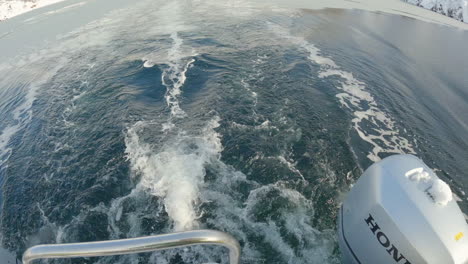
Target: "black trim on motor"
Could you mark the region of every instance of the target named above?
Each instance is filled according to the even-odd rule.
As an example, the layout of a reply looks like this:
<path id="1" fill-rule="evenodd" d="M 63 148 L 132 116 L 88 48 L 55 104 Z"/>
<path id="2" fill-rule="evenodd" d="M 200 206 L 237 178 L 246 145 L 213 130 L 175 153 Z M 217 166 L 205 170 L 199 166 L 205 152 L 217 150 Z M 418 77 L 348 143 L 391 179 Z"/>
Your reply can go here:
<path id="1" fill-rule="evenodd" d="M 342 235 L 347 247 L 352 254 L 354 258 L 357 262 L 357 263 L 361 264 L 361 261 L 359 260 L 354 252 L 350 246 L 346 238 L 344 230 L 343 218 L 344 218 L 343 210 L 343 206 L 341 206 L 341 211 L 340 209 L 341 215 L 341 227 Z"/>

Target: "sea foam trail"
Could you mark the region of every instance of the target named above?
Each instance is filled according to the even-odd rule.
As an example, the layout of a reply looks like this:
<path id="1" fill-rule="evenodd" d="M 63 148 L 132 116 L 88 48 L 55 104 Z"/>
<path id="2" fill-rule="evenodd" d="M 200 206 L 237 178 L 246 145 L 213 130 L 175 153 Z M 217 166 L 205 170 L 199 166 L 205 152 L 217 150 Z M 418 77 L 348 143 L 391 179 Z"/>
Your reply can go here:
<path id="1" fill-rule="evenodd" d="M 268 28 L 278 36 L 288 40 L 292 43 L 299 46 L 308 52 L 308 60 L 321 66 L 319 77 L 324 78 L 333 76 L 340 77 L 340 86 L 336 87 L 343 92 L 336 95 L 343 107 L 351 111 L 355 117 L 352 120 L 353 126 L 361 139 L 372 145 L 372 149 L 367 156 L 371 161 L 375 162 L 380 160 L 379 153 L 415 153 L 412 144 L 405 138 L 399 135 L 399 131 L 391 117 L 380 109 L 375 99 L 366 89 L 365 83 L 354 78 L 353 74 L 343 70 L 331 59 L 320 55 L 321 51 L 316 47 L 301 37 L 294 36 L 286 29 L 276 24 L 268 23 Z M 364 130 L 364 122 L 368 123 Z"/>
<path id="2" fill-rule="evenodd" d="M 186 29 L 181 12 L 183 6 L 178 0 L 161 6 L 162 13 L 160 17 L 161 23 L 158 34 L 166 34 L 170 31 L 170 37 L 172 44 L 163 56 L 156 52 L 144 58 L 143 66 L 149 68 L 157 65 L 162 69 L 161 82 L 166 88 L 165 100 L 170 112 L 167 122 L 161 125 L 161 129 L 165 134 L 164 146 L 156 146 L 146 142 L 140 137 L 146 127 L 154 125 L 150 120 L 138 122 L 128 129 L 125 140 L 126 146 L 126 152 L 131 164 L 131 168 L 134 174 L 138 176 L 140 180 L 135 189 L 145 191 L 163 200 L 164 208 L 173 223 L 173 229 L 177 231 L 188 230 L 198 226 L 196 219 L 198 218 L 197 212 L 198 198 L 205 174 L 205 165 L 219 158 L 222 148 L 219 136 L 214 130 L 219 124 L 219 119 L 215 118 L 208 122 L 202 131 L 186 131 L 175 126 L 174 119 L 182 119 L 188 115 L 180 106 L 179 98 L 182 92 L 182 88 L 187 79 L 186 74 L 190 67 L 195 62 L 193 49 L 188 56 L 183 47 L 183 40 L 179 35 L 179 31 Z"/>
<path id="3" fill-rule="evenodd" d="M 191 58 L 187 60 L 185 55 L 182 52 L 181 48 L 184 40 L 179 37 L 178 32 L 173 32 L 170 36 L 173 44 L 167 52 L 165 62 L 161 62 L 161 64 L 166 64 L 166 66 L 161 66 L 162 68 L 161 82 L 166 88 L 165 101 L 171 112 L 170 119 L 175 118 L 182 118 L 186 116 L 186 114 L 180 107 L 178 98 L 182 92 L 181 89 L 186 80 L 186 73 L 190 66 L 195 60 Z M 150 58 L 156 55 L 151 55 L 142 59 L 144 62 L 143 66 L 147 68 L 155 67 L 154 66 L 158 58 Z M 171 122 L 169 128 L 173 126 Z"/>
<path id="4" fill-rule="evenodd" d="M 161 82 L 166 88 L 165 100 L 170 111 L 170 115 L 167 122 L 162 129 L 163 131 L 172 130 L 175 126 L 172 120 L 186 117 L 186 113 L 180 108 L 179 97 L 183 91 L 181 89 L 186 80 L 186 73 L 195 61 L 194 57 L 197 54 L 191 49 L 183 48 L 183 40 L 179 35 L 181 31 L 189 30 L 191 26 L 186 26 L 182 14 L 184 5 L 179 1 L 172 1 L 158 7 L 157 16 L 159 19 L 159 23 L 150 33 L 156 35 L 170 35 L 172 44 L 164 54 L 156 45 L 154 52 L 148 54 L 142 58 L 144 67 L 149 68 L 153 67 L 157 64 L 161 69 L 162 73 L 161 78 Z"/>
<path id="5" fill-rule="evenodd" d="M 10 118 L 4 121 L 7 124 L 0 133 L 0 170 L 8 159 L 11 154 L 12 149 L 8 146 L 13 136 L 27 125 L 32 120 L 33 116 L 32 108 L 33 104 L 36 99 L 38 92 L 42 85 L 52 78 L 68 61 L 62 57 L 54 66 L 31 78 L 37 79 L 25 87 L 25 91 L 20 103 L 11 111 L 3 114 L 10 115 Z"/>
<path id="6" fill-rule="evenodd" d="M 163 199 L 166 211 L 174 223 L 174 230 L 178 231 L 191 229 L 197 226 L 196 220 L 197 216 L 196 207 L 199 197 L 200 189 L 204 181 L 205 172 L 205 165 L 219 159 L 222 148 L 220 136 L 213 130 L 220 125 L 218 118 L 213 118 L 203 130 L 200 136 L 192 136 L 180 135 L 176 137 L 174 141 L 166 143 L 160 152 L 154 153 L 152 145 L 142 141 L 139 135 L 140 131 L 149 123 L 139 122 L 129 129 L 126 136 L 126 152 L 131 163 L 131 167 L 135 174 L 140 176 L 141 178 L 136 188 L 150 192 L 151 194 Z"/>
<path id="7" fill-rule="evenodd" d="M 185 83 L 186 79 L 186 73 L 191 64 L 195 61 L 193 58 L 184 63 L 184 58 L 181 52 L 181 47 L 183 40 L 179 37 L 177 32 L 171 34 L 171 38 L 173 41 L 173 45 L 168 52 L 168 68 L 164 69 L 161 77 L 162 83 L 168 89 L 165 96 L 166 102 L 171 111 L 171 117 L 176 118 L 180 118 L 185 117 L 186 113 L 181 109 L 179 104 L 178 97 L 181 93 L 181 86 Z"/>
<path id="8" fill-rule="evenodd" d="M 275 183 L 262 186 L 254 181 L 246 179 L 245 175 L 240 172 L 235 171 L 223 164 L 219 164 L 218 169 L 219 176 L 216 181 L 212 183 L 202 195 L 203 201 L 216 205 L 216 212 L 213 218 L 207 219 L 208 223 L 216 229 L 224 230 L 232 234 L 243 243 L 243 259 L 248 263 L 264 263 L 262 248 L 266 246 L 275 252 L 277 261 L 283 263 L 339 263 L 332 254 L 336 242 L 334 232 L 330 230 L 320 231 L 313 227 L 314 209 L 312 201 L 303 196 L 300 192 L 288 187 L 288 183 L 279 181 Z M 235 190 L 241 190 L 240 186 L 247 186 L 251 189 L 247 198 L 241 204 L 238 199 L 241 195 Z M 295 241 L 296 246 L 291 246 L 291 240 Z"/>

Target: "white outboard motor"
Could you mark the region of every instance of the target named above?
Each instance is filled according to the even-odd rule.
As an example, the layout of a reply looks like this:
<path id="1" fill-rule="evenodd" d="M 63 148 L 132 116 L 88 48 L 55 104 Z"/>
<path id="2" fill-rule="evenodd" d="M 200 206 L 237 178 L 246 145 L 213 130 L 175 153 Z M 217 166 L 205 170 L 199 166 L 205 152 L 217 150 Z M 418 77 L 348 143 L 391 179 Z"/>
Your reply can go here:
<path id="1" fill-rule="evenodd" d="M 468 226 L 464 216 L 457 204 L 448 185 L 437 177 L 434 172 L 419 159 L 411 155 L 396 155 L 384 159 L 368 168 L 348 194 L 340 210 L 338 221 L 339 242 L 342 253 L 343 263 L 362 264 L 420 264 L 424 263 L 435 264 L 468 264 Z"/>

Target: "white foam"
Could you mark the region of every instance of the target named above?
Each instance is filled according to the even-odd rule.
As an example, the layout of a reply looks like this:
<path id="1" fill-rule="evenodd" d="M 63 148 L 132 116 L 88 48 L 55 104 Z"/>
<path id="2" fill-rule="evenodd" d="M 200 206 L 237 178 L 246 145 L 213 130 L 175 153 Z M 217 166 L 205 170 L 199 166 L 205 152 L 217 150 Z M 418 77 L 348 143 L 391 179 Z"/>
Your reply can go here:
<path id="1" fill-rule="evenodd" d="M 41 207 L 39 203 L 35 203 L 38 209 L 40 214 L 40 220 L 42 225 L 37 231 L 37 233 L 29 235 L 25 238 L 25 243 L 27 247 L 28 247 L 43 243 L 59 243 L 63 237 L 63 233 L 64 229 L 63 227 L 59 227 L 56 223 L 50 221 Z"/>
<path id="2" fill-rule="evenodd" d="M 64 126 L 66 127 L 70 127 L 75 126 L 74 122 L 68 120 L 70 115 L 77 110 L 78 107 L 77 102 L 79 100 L 88 93 L 89 83 L 90 85 L 89 76 L 89 72 L 94 68 L 95 64 L 87 64 L 88 68 L 83 72 L 79 74 L 75 78 L 79 80 L 80 80 L 81 84 L 78 88 L 73 88 L 71 94 L 72 96 L 69 104 L 65 109 L 62 114 L 62 121 L 64 122 Z"/>
<path id="3" fill-rule="evenodd" d="M 257 106 L 258 102 L 258 94 L 252 90 L 252 89 L 248 83 L 243 79 L 241 81 L 242 86 L 250 93 L 252 98 L 253 98 L 254 102 L 254 109 Z"/>
<path id="4" fill-rule="evenodd" d="M 166 88 L 165 101 L 170 110 L 171 114 L 168 123 L 163 128 L 163 130 L 169 130 L 173 128 L 172 119 L 177 118 L 184 118 L 187 114 L 180 108 L 179 97 L 182 93 L 181 89 L 186 80 L 186 74 L 190 67 L 195 61 L 194 56 L 196 56 L 193 50 L 191 52 L 189 56 L 183 48 L 183 39 L 179 37 L 178 31 L 170 33 L 170 37 L 172 41 L 172 46 L 167 50 L 167 54 L 164 56 L 160 56 L 160 53 L 156 52 L 147 56 L 142 59 L 143 63 L 143 67 L 148 68 L 154 67 L 157 63 L 161 65 L 162 71 L 161 82 Z"/>
<path id="5" fill-rule="evenodd" d="M 232 126 L 238 128 L 245 129 L 264 130 L 274 130 L 278 131 L 279 130 L 276 126 L 272 125 L 270 121 L 268 120 L 266 120 L 259 125 L 250 125 L 240 124 L 234 121 L 231 122 Z"/>
<path id="6" fill-rule="evenodd" d="M 303 181 L 306 181 L 302 173 L 296 168 L 296 164 L 295 164 L 288 160 L 283 156 L 278 156 L 277 158 L 281 163 L 286 165 L 291 171 L 300 176 Z"/>
<path id="7" fill-rule="evenodd" d="M 119 227 L 119 224 L 127 214 L 124 212 L 124 208 L 123 203 L 129 199 L 133 199 L 137 200 L 141 190 L 137 189 L 132 189 L 130 193 L 124 196 L 113 199 L 108 209 L 103 208 L 102 212 L 107 213 L 108 225 L 108 230 L 110 234 L 110 239 L 118 239 L 122 237 L 135 237 L 141 235 L 133 233 L 134 234 L 127 233 L 129 234 L 123 234 Z M 125 219 L 129 226 L 140 226 L 139 220 L 132 217 L 127 218 L 129 219 Z M 129 214 L 129 215 L 134 214 L 139 215 L 139 207 L 136 211 Z"/>
<path id="8" fill-rule="evenodd" d="M 167 143 L 160 152 L 154 154 L 152 145 L 144 142 L 140 139 L 139 134 L 141 130 L 146 124 L 143 122 L 139 122 L 128 130 L 126 137 L 126 152 L 130 161 L 132 170 L 141 177 L 137 187 L 145 190 L 158 197 L 163 198 L 165 209 L 169 216 L 174 222 L 174 229 L 178 231 L 183 230 L 191 229 L 197 225 L 196 221 L 197 215 L 196 209 L 198 202 L 198 196 L 202 185 L 204 181 L 205 171 L 205 166 L 213 160 L 219 159 L 222 148 L 219 135 L 214 130 L 219 124 L 219 120 L 216 118 L 209 123 L 200 136 L 191 136 L 183 135 L 179 136 L 172 142 Z"/>
<path id="9" fill-rule="evenodd" d="M 182 93 L 181 88 L 186 80 L 186 73 L 192 63 L 195 62 L 195 59 L 191 58 L 187 62 L 183 62 L 184 57 L 180 51 L 183 40 L 179 37 L 177 32 L 171 34 L 171 38 L 173 41 L 173 46 L 169 49 L 168 54 L 168 68 L 163 70 L 162 77 L 162 82 L 165 87 L 166 85 L 167 91 L 165 97 L 167 104 L 171 111 L 171 116 L 175 118 L 181 118 L 186 116 L 186 114 L 180 107 L 178 99 L 179 95 Z"/>
<path id="10" fill-rule="evenodd" d="M 380 160 L 379 153 L 415 153 L 412 145 L 407 139 L 400 135 L 392 118 L 387 114 L 381 110 L 374 98 L 367 90 L 364 83 L 354 78 L 353 74 L 343 70 L 331 59 L 320 55 L 321 51 L 303 38 L 291 35 L 288 30 L 278 25 L 268 22 L 268 28 L 278 36 L 285 39 L 307 51 L 309 55 L 308 57 L 311 62 L 318 64 L 321 68 L 319 74 L 319 78 L 325 78 L 333 76 L 340 78 L 340 85 L 335 87 L 343 92 L 336 95 L 342 106 L 352 112 L 354 116 L 352 120 L 353 125 L 360 138 L 373 146 L 371 151 L 367 156 L 370 160 L 375 162 Z M 364 129 L 364 121 L 373 124 L 371 128 Z"/>
<path id="11" fill-rule="evenodd" d="M 0 168 L 9 157 L 11 153 L 11 148 L 7 147 L 8 144 L 12 137 L 20 130 L 20 125 L 18 124 L 14 124 L 16 125 L 12 125 L 5 128 L 0 135 Z"/>
<path id="12" fill-rule="evenodd" d="M 149 59 L 145 58 L 142 59 L 144 63 L 143 66 L 143 67 L 147 68 L 151 68 L 154 67 L 155 64 L 150 61 Z"/>
<path id="13" fill-rule="evenodd" d="M 216 218 L 208 220 L 210 224 L 214 225 L 217 229 L 226 230 L 244 242 L 242 258 L 248 262 L 256 263 L 266 261 L 259 256 L 263 255 L 258 251 L 257 247 L 261 247 L 260 243 L 266 243 L 278 253 L 277 259 L 284 263 L 307 263 L 311 261 L 319 263 L 328 263 L 333 259 L 332 254 L 335 243 L 333 230 L 321 232 L 314 228 L 311 222 L 314 214 L 313 203 L 296 190 L 289 188 L 282 182 L 255 187 L 256 183 L 248 180 L 241 174 L 225 169 L 216 183 L 219 187 L 204 191 L 204 198 L 217 204 Z M 237 200 L 238 194 L 234 191 L 240 183 L 253 187 L 246 201 L 240 204 Z M 263 218 L 261 211 L 267 212 L 274 209 L 276 214 Z M 298 243 L 293 249 L 289 242 L 292 235 Z M 270 203 L 274 194 L 274 200 L 282 201 L 276 205 Z M 249 241 L 249 235 L 254 234 L 256 241 Z M 278 209 L 277 205 L 281 205 Z"/>

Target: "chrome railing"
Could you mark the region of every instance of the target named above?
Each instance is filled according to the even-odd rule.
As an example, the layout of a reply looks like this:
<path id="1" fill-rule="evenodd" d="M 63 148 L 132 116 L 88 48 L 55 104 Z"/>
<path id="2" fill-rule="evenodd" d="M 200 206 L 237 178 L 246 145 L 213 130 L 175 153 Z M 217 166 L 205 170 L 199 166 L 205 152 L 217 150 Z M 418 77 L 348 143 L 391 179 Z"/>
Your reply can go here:
<path id="1" fill-rule="evenodd" d="M 211 230 L 197 230 L 152 236 L 127 239 L 91 242 L 64 244 L 40 245 L 29 248 L 24 254 L 22 260 L 24 264 L 30 264 L 35 260 L 40 259 L 63 258 L 90 257 L 120 255 L 145 252 L 197 245 L 220 245 L 229 249 L 230 264 L 239 264 L 240 258 L 240 246 L 236 239 L 230 235 L 222 232 Z"/>

